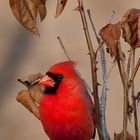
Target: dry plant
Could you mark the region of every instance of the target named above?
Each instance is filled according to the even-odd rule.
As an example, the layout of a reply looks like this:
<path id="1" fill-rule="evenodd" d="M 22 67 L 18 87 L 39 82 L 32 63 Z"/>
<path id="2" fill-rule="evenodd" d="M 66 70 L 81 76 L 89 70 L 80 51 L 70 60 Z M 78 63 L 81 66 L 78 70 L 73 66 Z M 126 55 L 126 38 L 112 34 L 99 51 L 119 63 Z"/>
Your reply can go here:
<path id="1" fill-rule="evenodd" d="M 89 18 L 98 43 L 98 49 L 94 48 L 92 43 L 85 12 L 83 2 L 82 0 L 78 0 L 78 5 L 76 9 L 80 14 L 89 53 L 91 67 L 92 81 L 92 95 L 94 99 L 95 107 L 95 114 L 96 126 L 98 134 L 100 140 L 111 140 L 109 133 L 106 126 L 105 112 L 106 108 L 106 103 L 107 95 L 106 97 L 107 87 L 107 79 L 105 59 L 105 52 L 103 47 L 104 43 L 107 48 L 107 51 L 117 64 L 119 71 L 118 75 L 120 75 L 122 83 L 123 89 L 123 126 L 122 131 L 118 134 L 114 133 L 114 140 L 135 140 L 133 139 L 139 140 L 138 118 L 137 113 L 137 105 L 140 100 L 140 93 L 135 93 L 135 84 L 134 80 L 138 71 L 140 64 L 140 57 L 137 61 L 135 56 L 138 48 L 140 48 L 140 10 L 136 9 L 131 9 L 127 11 L 119 22 L 115 24 L 111 24 L 110 22 L 100 30 L 99 35 L 97 33 L 91 15 L 90 10 L 88 10 L 88 16 Z M 38 12 L 42 22 L 46 16 L 46 0 L 9 0 L 11 9 L 12 9 L 14 15 L 21 24 L 31 32 L 40 36 L 36 23 L 37 17 Z M 42 87 L 38 84 L 38 80 L 42 77 L 42 74 L 36 74 L 30 75 L 24 79 L 19 79 L 18 81 L 25 85 L 29 89 L 23 90 L 17 95 L 17 100 L 21 103 L 31 112 L 39 119 L 39 113 L 38 108 L 42 92 L 41 92 L 44 87 Z M 101 58 L 103 83 L 102 94 L 101 98 L 99 97 L 97 73 L 97 56 L 100 51 Z M 56 17 L 60 16 L 64 10 L 66 3 L 67 5 L 67 0 L 57 0 Z M 131 135 L 128 131 L 127 127 L 129 118 L 130 120 L 132 115 L 134 115 L 134 120 L 135 136 Z M 126 55 L 127 52 L 123 52 L 120 40 L 122 37 L 129 45 L 129 56 Z M 56 39 L 58 39 L 68 59 L 70 59 L 66 50 L 60 37 Z M 132 104 L 130 101 L 129 97 L 132 97 Z"/>

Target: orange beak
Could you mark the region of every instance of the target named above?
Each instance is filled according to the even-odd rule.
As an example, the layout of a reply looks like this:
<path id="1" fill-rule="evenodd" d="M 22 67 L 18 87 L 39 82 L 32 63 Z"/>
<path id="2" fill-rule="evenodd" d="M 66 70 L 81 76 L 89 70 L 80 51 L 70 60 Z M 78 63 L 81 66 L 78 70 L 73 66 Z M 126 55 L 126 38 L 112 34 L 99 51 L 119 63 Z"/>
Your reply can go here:
<path id="1" fill-rule="evenodd" d="M 55 83 L 55 82 L 52 78 L 47 75 L 43 76 L 39 82 L 40 84 L 50 87 L 54 87 Z"/>

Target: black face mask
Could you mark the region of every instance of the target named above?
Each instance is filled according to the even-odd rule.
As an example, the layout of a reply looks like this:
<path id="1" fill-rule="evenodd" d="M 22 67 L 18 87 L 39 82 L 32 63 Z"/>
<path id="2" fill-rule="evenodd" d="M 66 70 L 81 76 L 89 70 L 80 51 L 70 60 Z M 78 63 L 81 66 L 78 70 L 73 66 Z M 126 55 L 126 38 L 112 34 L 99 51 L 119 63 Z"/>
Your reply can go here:
<path id="1" fill-rule="evenodd" d="M 44 94 L 55 94 L 60 84 L 63 79 L 64 78 L 62 74 L 54 74 L 50 72 L 47 72 L 46 75 L 47 75 L 53 79 L 55 83 L 54 87 L 52 87 L 46 86 L 45 91 L 44 89 Z"/>

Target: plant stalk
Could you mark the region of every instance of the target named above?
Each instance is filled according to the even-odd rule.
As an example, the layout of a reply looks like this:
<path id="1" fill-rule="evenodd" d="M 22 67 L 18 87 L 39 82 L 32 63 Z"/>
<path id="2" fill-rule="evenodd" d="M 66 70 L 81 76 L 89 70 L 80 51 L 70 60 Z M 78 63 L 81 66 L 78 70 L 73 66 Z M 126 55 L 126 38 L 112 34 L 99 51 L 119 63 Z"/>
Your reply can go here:
<path id="1" fill-rule="evenodd" d="M 135 92 L 134 87 L 135 89 L 134 83 L 134 79 L 132 82 L 132 90 L 131 88 L 132 94 L 132 98 L 134 110 L 134 120 L 135 134 L 135 139 L 138 140 L 139 140 L 139 134 L 138 123 L 137 110 L 136 101 L 135 96 Z M 133 50 L 132 64 L 132 71 L 134 71 L 135 67 L 135 50 Z"/>
<path id="2" fill-rule="evenodd" d="M 123 140 L 127 140 L 127 124 L 128 120 L 127 116 L 128 112 L 128 90 L 129 92 L 128 85 L 128 81 L 127 83 L 128 79 L 127 81 L 125 70 L 123 65 L 122 67 L 123 63 L 122 65 L 123 62 L 118 59 L 117 58 L 117 62 L 121 78 L 123 86 L 124 92 L 124 97 L 123 112 Z"/>
<path id="3" fill-rule="evenodd" d="M 101 119 L 100 106 L 99 102 L 98 87 L 97 76 L 96 57 L 93 47 L 89 32 L 89 31 L 86 18 L 84 10 L 83 2 L 82 0 L 78 0 L 78 7 L 77 9 L 80 13 L 83 26 L 85 35 L 88 48 L 89 52 L 90 60 L 91 64 L 91 68 L 92 82 L 93 94 L 92 94 L 94 98 L 95 108 L 95 121 L 99 137 L 100 140 L 104 140 L 104 138 L 101 125 Z"/>
<path id="4" fill-rule="evenodd" d="M 128 114 L 128 89 L 127 84 L 126 82 L 124 89 L 124 105 L 123 109 L 124 107 L 123 118 L 123 140 L 127 140 L 127 130 L 128 116 L 127 118 Z"/>
<path id="5" fill-rule="evenodd" d="M 130 48 L 129 56 L 128 56 L 127 69 L 127 77 L 129 80 L 130 70 L 131 66 L 132 54 L 133 50 L 131 49 Z"/>
<path id="6" fill-rule="evenodd" d="M 102 43 L 97 33 L 95 26 L 91 17 L 90 10 L 88 9 L 87 11 L 90 22 L 92 26 L 93 31 L 94 33 L 99 47 L 100 55 L 102 70 L 102 78 L 103 82 L 102 93 L 100 100 L 100 105 L 101 115 L 102 113 L 101 121 L 102 129 L 104 137 L 105 140 L 110 140 L 110 138 L 106 125 L 106 117 L 105 113 L 106 111 L 106 107 L 107 91 L 107 78 L 106 65 L 105 56 L 105 52 L 103 46 L 104 43 Z M 98 51 L 97 49 L 96 53 Z M 97 53 L 96 54 L 97 56 Z"/>
<path id="7" fill-rule="evenodd" d="M 63 50 L 65 55 L 68 60 L 71 60 L 70 56 L 68 54 L 67 50 L 66 50 L 62 40 L 60 36 L 57 36 L 57 38 Z"/>

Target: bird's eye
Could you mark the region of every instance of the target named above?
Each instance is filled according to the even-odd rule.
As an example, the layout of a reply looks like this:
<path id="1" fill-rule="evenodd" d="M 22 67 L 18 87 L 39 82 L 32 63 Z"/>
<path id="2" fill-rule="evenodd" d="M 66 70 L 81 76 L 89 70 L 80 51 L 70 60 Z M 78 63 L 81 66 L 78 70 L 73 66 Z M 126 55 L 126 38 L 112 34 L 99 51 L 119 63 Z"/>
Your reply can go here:
<path id="1" fill-rule="evenodd" d="M 50 72 L 47 72 L 46 75 L 50 75 Z"/>
<path id="2" fill-rule="evenodd" d="M 57 80 L 61 81 L 63 79 L 63 75 L 57 75 Z"/>

